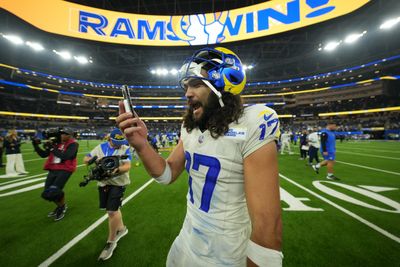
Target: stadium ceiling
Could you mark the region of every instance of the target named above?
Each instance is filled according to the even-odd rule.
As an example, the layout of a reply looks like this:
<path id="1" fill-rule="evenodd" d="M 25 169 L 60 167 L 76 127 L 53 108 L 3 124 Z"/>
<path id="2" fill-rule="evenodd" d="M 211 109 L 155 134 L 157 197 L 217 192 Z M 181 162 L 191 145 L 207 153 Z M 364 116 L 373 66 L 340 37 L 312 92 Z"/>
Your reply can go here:
<path id="1" fill-rule="evenodd" d="M 238 53 L 244 64 L 251 64 L 256 67 L 248 72 L 249 82 L 284 79 L 321 73 L 361 64 L 373 60 L 400 54 L 400 26 L 386 32 L 379 30 L 379 25 L 388 18 L 400 16 L 400 0 L 372 0 L 370 3 L 356 11 L 345 16 L 296 30 L 266 37 L 222 45 Z M 93 58 L 93 64 L 81 65 L 62 61 L 52 55 L 47 55 L 12 45 L 2 38 L 0 42 L 0 63 L 61 76 L 92 81 L 112 83 L 147 84 L 176 84 L 176 77 L 160 77 L 150 74 L 152 68 L 178 68 L 185 58 L 192 52 L 201 47 L 147 47 L 110 44 L 71 38 L 48 33 L 37 29 L 4 10 L 0 10 L 0 34 L 17 34 L 27 40 L 39 41 L 45 48 L 58 50 L 66 49 L 74 53 L 79 53 Z M 180 1 L 160 0 L 117 0 L 111 1 L 69 0 L 69 2 L 115 11 L 146 14 L 170 15 L 204 13 L 233 9 L 263 2 L 255 0 L 215 1 L 191 0 Z M 330 41 L 343 39 L 350 33 L 368 31 L 362 39 L 351 45 L 344 45 L 332 52 L 318 51 L 318 48 Z"/>

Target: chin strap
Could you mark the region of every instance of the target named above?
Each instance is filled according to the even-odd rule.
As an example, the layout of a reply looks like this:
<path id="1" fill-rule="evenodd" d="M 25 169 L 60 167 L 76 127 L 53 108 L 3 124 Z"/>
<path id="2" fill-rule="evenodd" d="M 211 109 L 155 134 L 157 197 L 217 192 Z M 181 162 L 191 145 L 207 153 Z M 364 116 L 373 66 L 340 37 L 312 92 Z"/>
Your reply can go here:
<path id="1" fill-rule="evenodd" d="M 201 80 L 217 95 L 219 102 L 220 106 L 223 107 L 224 107 L 224 104 L 222 98 L 222 94 L 217 90 L 215 88 L 208 80 Z"/>

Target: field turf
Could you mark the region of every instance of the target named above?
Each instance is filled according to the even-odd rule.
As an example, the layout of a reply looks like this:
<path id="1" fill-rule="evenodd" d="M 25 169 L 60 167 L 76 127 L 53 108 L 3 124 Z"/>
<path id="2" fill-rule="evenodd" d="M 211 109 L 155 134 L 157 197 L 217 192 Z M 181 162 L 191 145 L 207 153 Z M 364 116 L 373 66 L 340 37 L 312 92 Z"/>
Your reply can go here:
<path id="1" fill-rule="evenodd" d="M 38 157 L 29 143 L 22 146 L 23 156 L 28 175 L 16 178 L 0 179 L 0 266 L 46 266 L 50 264 L 54 266 L 165 266 L 165 260 L 170 246 L 180 230 L 186 210 L 187 176 L 185 172 L 172 186 L 162 186 L 150 180 L 142 165 L 131 169 L 131 184 L 127 189 L 125 195 L 126 204 L 122 207 L 123 219 L 130 233 L 120 241 L 111 259 L 105 262 L 98 262 L 97 258 L 105 244 L 108 228 L 103 211 L 98 209 L 98 195 L 95 181 L 83 188 L 77 186 L 88 169 L 82 165 L 82 157 L 96 145 L 99 141 L 80 141 L 78 168 L 65 187 L 68 210 L 64 219 L 56 223 L 46 214 L 54 208 L 54 204 L 44 201 L 40 196 L 46 172 L 42 170 L 44 160 Z M 400 142 L 367 141 L 363 142 L 346 142 L 337 144 L 337 161 L 334 172 L 341 180 L 337 182 L 327 181 L 324 167 L 318 175 L 296 154 L 279 156 L 281 193 L 283 213 L 283 238 L 284 266 L 400 266 Z M 298 147 L 292 146 L 297 153 Z M 4 167 L 0 172 L 4 175 Z"/>

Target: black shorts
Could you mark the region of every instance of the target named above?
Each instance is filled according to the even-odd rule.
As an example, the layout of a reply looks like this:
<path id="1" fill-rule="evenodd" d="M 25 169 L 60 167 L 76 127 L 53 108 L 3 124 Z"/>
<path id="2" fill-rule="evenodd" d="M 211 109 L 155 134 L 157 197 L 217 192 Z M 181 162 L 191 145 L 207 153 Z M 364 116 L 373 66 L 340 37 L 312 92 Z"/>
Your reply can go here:
<path id="1" fill-rule="evenodd" d="M 107 186 L 102 187 L 98 187 L 99 193 L 99 195 L 100 209 L 104 209 L 108 211 L 117 211 L 122 204 L 122 201 L 125 190 L 125 186 L 124 186 L 105 185 Z"/>
<path id="2" fill-rule="evenodd" d="M 64 187 L 69 178 L 72 174 L 72 172 L 70 172 L 62 170 L 50 170 L 47 176 L 45 183 L 45 189 L 47 189 L 51 186 L 55 186 L 59 189 L 62 190 Z"/>

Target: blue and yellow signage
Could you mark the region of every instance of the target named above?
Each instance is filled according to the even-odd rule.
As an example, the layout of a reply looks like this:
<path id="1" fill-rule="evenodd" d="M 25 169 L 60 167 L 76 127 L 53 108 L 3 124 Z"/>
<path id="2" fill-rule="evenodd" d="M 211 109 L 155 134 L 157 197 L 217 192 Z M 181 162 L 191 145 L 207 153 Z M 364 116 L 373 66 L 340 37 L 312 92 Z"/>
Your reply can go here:
<path id="1" fill-rule="evenodd" d="M 0 7 L 10 12 L 38 28 L 48 32 L 72 37 L 105 42 L 124 44 L 155 46 L 181 46 L 215 44 L 244 40 L 271 35 L 311 25 L 347 14 L 365 5 L 370 0 L 276 0 L 236 9 L 213 13 L 201 14 L 193 14 L 177 16 L 163 16 L 136 14 L 117 12 L 94 8 L 59 0 L 0 0 Z"/>

